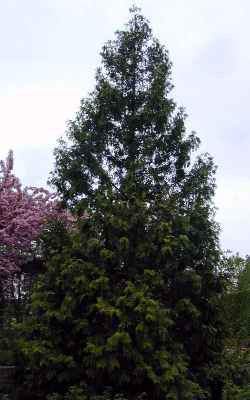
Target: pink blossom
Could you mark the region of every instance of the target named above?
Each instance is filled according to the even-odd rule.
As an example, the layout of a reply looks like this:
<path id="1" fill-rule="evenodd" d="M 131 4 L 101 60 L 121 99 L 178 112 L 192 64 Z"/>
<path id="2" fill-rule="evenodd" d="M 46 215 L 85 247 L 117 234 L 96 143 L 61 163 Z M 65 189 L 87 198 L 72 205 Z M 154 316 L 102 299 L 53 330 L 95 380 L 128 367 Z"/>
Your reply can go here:
<path id="1" fill-rule="evenodd" d="M 58 203 L 54 194 L 52 194 L 47 190 L 42 188 L 30 187 L 23 188 L 19 180 L 13 173 L 13 152 L 10 151 L 5 162 L 0 160 L 0 275 L 4 275 L 20 271 L 20 267 L 23 263 L 26 256 L 31 253 L 34 243 L 39 237 L 47 221 L 53 218 L 59 218 L 69 219 L 66 212 L 59 211 Z"/>

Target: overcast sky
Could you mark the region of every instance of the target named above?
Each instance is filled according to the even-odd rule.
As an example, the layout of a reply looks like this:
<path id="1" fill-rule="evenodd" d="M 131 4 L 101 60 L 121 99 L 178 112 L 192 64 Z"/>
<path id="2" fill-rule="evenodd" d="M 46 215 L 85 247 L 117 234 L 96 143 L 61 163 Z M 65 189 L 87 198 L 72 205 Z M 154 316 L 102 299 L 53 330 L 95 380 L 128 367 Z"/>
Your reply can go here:
<path id="1" fill-rule="evenodd" d="M 4 159 L 9 149 L 13 149 L 15 157 L 15 171 L 25 185 L 44 186 L 53 167 L 53 150 L 59 137 L 64 134 L 67 120 L 71 119 L 79 108 L 80 100 L 93 86 L 95 70 L 100 61 L 99 53 L 105 41 L 114 37 L 114 31 L 122 27 L 128 19 L 128 9 L 134 3 L 126 0 L 0 0 L 0 132 L 1 138 L 0 159 Z M 250 0 L 139 0 L 135 3 L 141 7 L 145 16 L 150 20 L 154 33 L 169 50 L 173 65 L 174 96 L 178 103 L 186 108 L 188 115 L 187 128 L 195 131 L 202 140 L 202 152 L 209 151 L 218 166 L 216 204 L 218 208 L 217 219 L 221 225 L 221 246 L 243 255 L 250 254 L 250 176 L 249 161 L 250 139 L 250 21 Z"/>

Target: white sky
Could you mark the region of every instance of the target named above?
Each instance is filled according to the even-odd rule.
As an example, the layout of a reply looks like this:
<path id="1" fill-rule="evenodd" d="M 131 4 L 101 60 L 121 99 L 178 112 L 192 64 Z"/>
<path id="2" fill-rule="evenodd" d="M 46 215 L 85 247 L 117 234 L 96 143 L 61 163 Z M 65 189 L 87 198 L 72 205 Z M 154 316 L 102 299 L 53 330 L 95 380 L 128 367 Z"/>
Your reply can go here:
<path id="1" fill-rule="evenodd" d="M 67 120 L 73 118 L 82 99 L 92 87 L 96 68 L 100 62 L 99 53 L 105 41 L 114 37 L 113 33 L 128 20 L 128 10 L 133 2 L 126 0 L 0 0 L 0 134 L 1 140 L 0 159 L 4 158 L 10 148 L 14 150 L 16 173 L 25 185 L 45 185 L 49 174 L 53 167 L 53 150 L 59 137 L 64 134 Z M 154 33 L 169 50 L 173 64 L 174 95 L 179 104 L 184 106 L 189 116 L 187 125 L 190 130 L 195 130 L 202 141 L 202 151 L 208 151 L 213 156 L 218 167 L 217 180 L 218 187 L 215 202 L 218 208 L 217 219 L 222 226 L 221 241 L 223 248 L 238 251 L 243 255 L 250 254 L 250 174 L 249 166 L 250 130 L 250 26 L 249 22 L 250 4 L 249 0 L 137 0 L 136 5 L 141 6 L 144 14 L 150 20 Z"/>

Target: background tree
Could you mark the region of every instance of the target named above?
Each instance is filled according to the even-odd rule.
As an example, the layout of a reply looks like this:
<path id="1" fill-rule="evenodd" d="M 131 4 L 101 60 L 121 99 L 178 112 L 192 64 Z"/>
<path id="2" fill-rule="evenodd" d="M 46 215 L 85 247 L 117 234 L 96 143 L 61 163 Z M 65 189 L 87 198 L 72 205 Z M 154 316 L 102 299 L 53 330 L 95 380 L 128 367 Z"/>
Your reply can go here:
<path id="1" fill-rule="evenodd" d="M 239 254 L 233 255 L 229 252 L 223 255 L 221 265 L 221 272 L 225 275 L 226 289 L 222 297 L 222 301 L 226 324 L 226 332 L 227 334 L 224 361 L 222 367 L 225 380 L 223 395 L 223 399 L 230 400 L 244 400 L 250 398 L 250 353 L 249 349 L 250 317 L 250 270 L 249 255 L 244 258 L 239 256 Z"/>
<path id="2" fill-rule="evenodd" d="M 229 330 L 229 342 L 231 346 L 236 346 L 238 350 L 240 347 L 246 348 L 249 346 L 250 332 L 250 261 L 249 256 L 241 257 L 238 254 L 234 255 L 230 254 L 224 256 L 223 263 L 223 270 L 227 277 L 227 289 L 224 295 L 225 312 Z"/>
<path id="3" fill-rule="evenodd" d="M 24 299 L 27 300 L 32 282 L 45 260 L 45 256 L 43 252 L 42 244 L 46 242 L 46 232 L 51 231 L 50 236 L 53 230 L 52 225 L 58 224 L 67 225 L 69 218 L 66 212 L 60 209 L 59 204 L 54 195 L 42 188 L 29 187 L 23 188 L 19 180 L 13 173 L 13 153 L 9 152 L 7 159 L 0 162 L 0 365 L 7 364 L 13 364 L 15 361 L 14 341 L 15 343 L 16 333 L 15 329 L 11 328 L 11 323 L 15 320 L 21 320 L 24 312 Z M 43 240 L 40 239 L 43 232 Z"/>
<path id="4" fill-rule="evenodd" d="M 54 208 L 53 196 L 46 190 L 41 188 L 27 188 L 23 189 L 18 178 L 13 175 L 13 153 L 10 152 L 5 163 L 1 160 L 0 181 L 0 244 L 0 269 L 1 273 L 9 273 L 17 270 L 24 261 L 25 257 L 32 252 L 32 247 L 41 232 L 45 222 L 55 211 Z"/>
<path id="5" fill-rule="evenodd" d="M 35 254 L 41 256 L 38 249 L 40 244 L 38 240 L 47 222 L 53 219 L 67 220 L 66 213 L 60 210 L 59 204 L 54 195 L 47 190 L 42 188 L 29 187 L 23 188 L 19 180 L 13 173 L 13 154 L 11 150 L 8 156 L 6 162 L 0 161 L 0 275 L 3 289 L 10 289 L 11 283 L 15 274 L 22 272 L 22 266 L 34 258 Z M 10 286 L 5 287 L 8 281 Z"/>
<path id="6" fill-rule="evenodd" d="M 192 153 L 198 148 L 199 140 L 194 133 L 187 134 L 185 128 L 185 112 L 177 108 L 171 96 L 171 65 L 167 51 L 153 36 L 148 23 L 135 7 L 126 29 L 116 32 L 116 39 L 107 43 L 102 50 L 102 68 L 97 70 L 95 90 L 82 103 L 75 120 L 69 124 L 68 135 L 69 143 L 62 141 L 55 152 L 56 167 L 51 180 L 61 195 L 64 202 L 80 215 L 83 211 L 88 218 L 80 219 L 78 230 L 64 241 L 66 245 L 49 258 L 47 274 L 40 279 L 33 296 L 30 318 L 23 327 L 22 347 L 26 360 L 33 372 L 33 389 L 38 387 L 43 396 L 54 391 L 63 397 L 72 384 L 87 398 L 112 398 L 120 393 L 125 399 L 220 399 L 222 380 L 217 373 L 223 347 L 223 325 L 220 308 L 223 281 L 219 273 L 218 227 L 214 220 L 213 204 L 215 167 L 209 155 L 200 156 L 192 163 Z"/>

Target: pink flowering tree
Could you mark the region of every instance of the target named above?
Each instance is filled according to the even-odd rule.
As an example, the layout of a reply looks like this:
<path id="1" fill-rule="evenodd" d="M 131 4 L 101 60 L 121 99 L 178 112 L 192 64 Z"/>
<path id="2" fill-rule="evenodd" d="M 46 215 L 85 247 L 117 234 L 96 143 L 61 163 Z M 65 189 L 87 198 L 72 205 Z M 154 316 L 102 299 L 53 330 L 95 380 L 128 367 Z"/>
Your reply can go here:
<path id="1" fill-rule="evenodd" d="M 37 241 L 48 221 L 57 218 L 67 218 L 66 212 L 59 211 L 58 203 L 55 198 L 55 195 L 42 188 L 29 187 L 23 188 L 19 180 L 13 173 L 13 152 L 10 151 L 6 160 L 0 162 L 0 276 L 1 282 L 9 282 L 11 278 L 22 271 L 22 266 L 25 262 L 35 251 Z"/>

